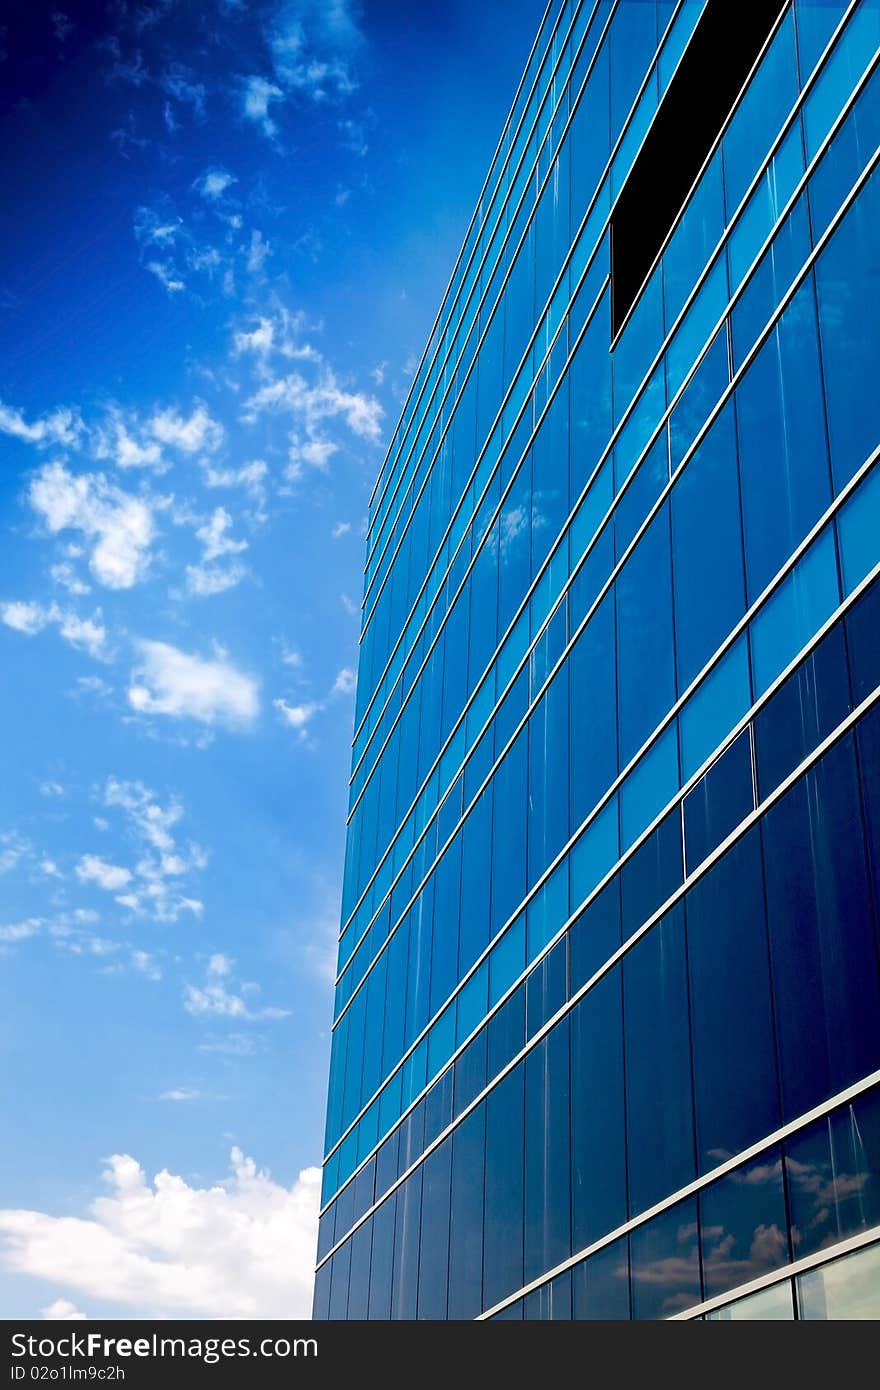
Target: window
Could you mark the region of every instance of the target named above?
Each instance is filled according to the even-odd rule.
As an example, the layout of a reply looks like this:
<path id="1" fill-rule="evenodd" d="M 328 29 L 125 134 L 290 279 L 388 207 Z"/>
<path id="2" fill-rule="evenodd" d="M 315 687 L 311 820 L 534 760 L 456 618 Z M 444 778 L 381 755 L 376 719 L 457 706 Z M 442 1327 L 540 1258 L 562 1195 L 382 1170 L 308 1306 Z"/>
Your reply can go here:
<path id="1" fill-rule="evenodd" d="M 748 74 L 780 10 L 779 0 L 754 0 L 747 6 L 734 6 L 713 0 L 708 4 L 616 204 L 612 220 L 612 282 L 613 332 L 617 334 L 658 252 Z M 747 144 L 753 129 L 743 130 L 743 141 Z"/>

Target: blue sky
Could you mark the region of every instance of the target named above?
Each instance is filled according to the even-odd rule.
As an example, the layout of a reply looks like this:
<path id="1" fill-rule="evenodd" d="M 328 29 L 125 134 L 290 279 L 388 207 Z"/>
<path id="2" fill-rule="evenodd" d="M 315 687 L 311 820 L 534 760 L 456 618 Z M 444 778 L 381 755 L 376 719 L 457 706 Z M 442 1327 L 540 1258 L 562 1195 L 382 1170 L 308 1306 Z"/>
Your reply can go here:
<path id="1" fill-rule="evenodd" d="M 308 1308 L 339 898 L 367 501 L 540 18 L 539 3 L 414 5 L 392 0 L 118 1 L 105 5 L 28 4 L 5 22 L 1 117 L 6 186 L 0 204 L 0 528 L 0 718 L 6 736 L 0 792 L 0 1100 L 7 1140 L 0 1151 L 0 1305 L 5 1316 L 303 1314 Z"/>

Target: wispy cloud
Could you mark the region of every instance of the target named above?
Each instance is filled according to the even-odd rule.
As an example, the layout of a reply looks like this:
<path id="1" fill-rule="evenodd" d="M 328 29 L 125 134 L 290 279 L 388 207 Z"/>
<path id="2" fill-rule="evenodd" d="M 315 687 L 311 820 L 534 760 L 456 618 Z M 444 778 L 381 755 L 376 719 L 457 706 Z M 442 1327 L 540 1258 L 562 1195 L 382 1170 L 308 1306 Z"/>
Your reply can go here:
<path id="1" fill-rule="evenodd" d="M 246 982 L 236 985 L 233 980 L 233 960 L 220 953 L 216 953 L 209 958 L 203 982 L 199 985 L 186 984 L 184 992 L 184 1008 L 192 1015 L 202 1017 L 219 1017 L 244 1021 L 272 1021 L 289 1017 L 289 1011 L 275 1006 L 260 1006 L 255 999 L 260 989 L 254 982 Z"/>
<path id="2" fill-rule="evenodd" d="M 12 600 L 0 604 L 0 619 L 8 627 L 26 636 L 33 636 L 50 626 L 56 626 L 62 638 L 72 646 L 95 658 L 100 658 L 104 654 L 107 636 L 100 609 L 95 610 L 91 618 L 81 618 L 73 612 L 63 610 L 55 603 L 45 606 L 33 601 Z"/>
<path id="3" fill-rule="evenodd" d="M 209 168 L 195 182 L 193 186 L 203 199 L 215 204 L 231 186 L 237 182 L 236 176 L 221 168 Z"/>
<path id="4" fill-rule="evenodd" d="M 77 447 L 85 430 L 78 412 L 65 408 L 59 408 L 28 422 L 22 412 L 0 402 L 0 432 L 40 448 L 57 447 Z"/>

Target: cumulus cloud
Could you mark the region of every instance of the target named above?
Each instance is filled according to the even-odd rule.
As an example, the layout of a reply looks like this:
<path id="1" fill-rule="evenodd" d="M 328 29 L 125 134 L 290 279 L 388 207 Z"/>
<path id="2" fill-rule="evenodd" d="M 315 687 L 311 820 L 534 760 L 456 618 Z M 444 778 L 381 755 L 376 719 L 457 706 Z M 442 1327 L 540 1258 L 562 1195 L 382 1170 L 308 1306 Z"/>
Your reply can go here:
<path id="1" fill-rule="evenodd" d="M 0 432 L 40 448 L 55 446 L 77 447 L 85 427 L 77 412 L 64 408 L 57 409 L 30 422 L 26 420 L 22 412 L 0 402 Z"/>
<path id="2" fill-rule="evenodd" d="M 252 982 L 244 982 L 239 985 L 234 984 L 232 976 L 234 963 L 230 958 L 220 953 L 215 953 L 208 961 L 204 981 L 198 986 L 187 984 L 184 991 L 184 1009 L 194 1016 L 227 1018 L 242 1021 L 266 1021 L 279 1020 L 289 1016 L 289 1011 L 275 1006 L 261 1006 L 254 1002 L 254 997 L 259 994 L 259 986 Z"/>
<path id="3" fill-rule="evenodd" d="M 288 1188 L 280 1184 L 237 1149 L 231 1150 L 229 1178 L 202 1188 L 163 1168 L 151 1181 L 133 1157 L 118 1153 L 107 1160 L 103 1176 L 109 1192 L 95 1199 L 84 1217 L 57 1216 L 34 1210 L 0 1209 L 1 1263 L 7 1271 L 42 1279 L 73 1294 L 107 1301 L 132 1314 L 150 1317 L 281 1318 L 309 1317 L 320 1192 L 320 1169 L 306 1168 Z"/>
<path id="4" fill-rule="evenodd" d="M 142 640 L 137 643 L 139 658 L 133 669 L 128 694 L 129 704 L 139 713 L 194 719 L 208 725 L 246 726 L 253 723 L 260 711 L 257 681 L 232 665 L 222 652 L 210 660 L 185 652 L 165 642 Z"/>
<path id="5" fill-rule="evenodd" d="M 154 259 L 146 262 L 146 268 L 164 287 L 171 295 L 184 291 L 186 287 L 186 283 L 179 275 L 172 264 L 167 261 L 159 261 Z"/>
<path id="6" fill-rule="evenodd" d="M 144 576 L 149 562 L 149 550 L 154 537 L 154 525 L 151 507 L 144 499 L 125 492 L 108 482 L 103 474 L 73 474 L 59 460 L 43 466 L 32 480 L 28 492 L 29 502 L 51 535 L 68 530 L 80 531 L 90 544 L 89 567 L 95 579 L 106 587 L 114 589 L 130 589 Z"/>

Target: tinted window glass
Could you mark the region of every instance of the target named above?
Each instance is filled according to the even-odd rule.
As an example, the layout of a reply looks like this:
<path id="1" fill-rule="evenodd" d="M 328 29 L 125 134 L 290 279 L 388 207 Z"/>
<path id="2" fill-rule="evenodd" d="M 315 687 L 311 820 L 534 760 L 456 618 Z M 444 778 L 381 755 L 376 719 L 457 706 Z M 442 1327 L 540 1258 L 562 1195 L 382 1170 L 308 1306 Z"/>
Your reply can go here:
<path id="1" fill-rule="evenodd" d="M 698 1167 L 701 1172 L 709 1171 L 779 1126 L 779 1105 L 759 832 L 755 829 L 739 842 L 688 892 L 686 903 Z"/>
<path id="2" fill-rule="evenodd" d="M 764 799 L 839 724 L 849 711 L 850 703 L 846 646 L 842 624 L 838 624 L 785 682 L 754 719 L 759 799 Z"/>
<path id="3" fill-rule="evenodd" d="M 577 1320 L 630 1320 L 630 1292 L 628 1239 L 624 1237 L 607 1246 L 572 1270 L 572 1288 L 573 1318 Z"/>
<path id="4" fill-rule="evenodd" d="M 750 733 L 746 728 L 716 761 L 685 799 L 683 808 L 687 871 L 692 872 L 754 808 Z"/>
<path id="5" fill-rule="evenodd" d="M 695 1172 L 690 1048 L 683 904 L 679 904 L 663 919 L 623 959 L 626 1080 L 627 1148 L 630 1217 L 637 1214 L 693 1179 Z"/>
<path id="6" fill-rule="evenodd" d="M 785 1164 L 788 1189 L 793 1248 L 797 1257 L 804 1257 L 870 1227 L 880 1221 L 880 1099 L 876 1090 L 825 1118 L 789 1140 L 785 1146 Z"/>
<path id="7" fill-rule="evenodd" d="M 523 1189 L 524 1167 L 524 1070 L 521 1063 L 488 1096 L 486 1112 L 486 1165 L 484 1267 L 484 1305 L 490 1307 L 523 1284 Z"/>
<path id="8" fill-rule="evenodd" d="M 781 1153 L 773 1149 L 700 1193 L 700 1214 L 704 1297 L 709 1298 L 746 1283 L 787 1263 L 789 1259 L 788 1227 L 783 1186 Z"/>
<path id="9" fill-rule="evenodd" d="M 570 1203 L 570 1137 L 569 1020 L 565 1017 L 527 1057 L 525 1064 L 525 1281 L 529 1282 L 571 1254 Z"/>
<path id="10" fill-rule="evenodd" d="M 621 995 L 620 972 L 615 971 L 596 985 L 571 1013 L 571 1094 L 572 1248 L 579 1251 L 626 1220 L 626 1172 Z"/>
<path id="11" fill-rule="evenodd" d="M 667 1318 L 701 1301 L 698 1230 L 696 1201 L 692 1199 L 675 1206 L 632 1232 L 630 1238 L 632 1302 L 632 1318 L 638 1320 Z"/>
<path id="12" fill-rule="evenodd" d="M 877 964 L 852 737 L 842 739 L 763 819 L 768 918 L 780 1061 L 784 1121 L 791 1119 L 877 1067 L 880 1058 Z"/>

